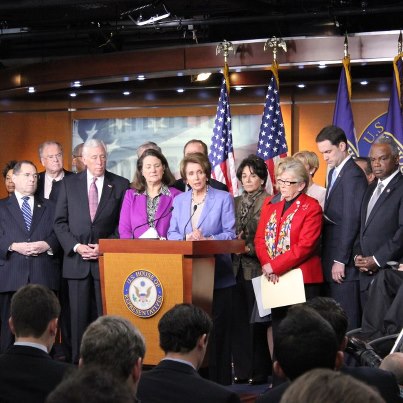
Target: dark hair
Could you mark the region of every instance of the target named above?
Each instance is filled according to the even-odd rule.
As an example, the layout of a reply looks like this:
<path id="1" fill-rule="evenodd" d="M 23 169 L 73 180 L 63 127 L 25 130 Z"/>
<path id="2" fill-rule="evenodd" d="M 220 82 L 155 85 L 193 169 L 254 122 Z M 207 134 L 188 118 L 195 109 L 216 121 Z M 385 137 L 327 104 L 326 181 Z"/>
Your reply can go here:
<path id="1" fill-rule="evenodd" d="M 242 182 L 242 173 L 245 167 L 249 167 L 252 173 L 255 173 L 258 177 L 264 181 L 263 188 L 266 184 L 268 173 L 267 167 L 263 159 L 251 153 L 248 157 L 241 161 L 236 173 L 238 180 Z"/>
<path id="2" fill-rule="evenodd" d="M 208 149 L 207 144 L 202 141 L 197 139 L 193 139 L 189 141 L 185 144 L 185 145 L 183 149 L 183 153 L 185 156 L 185 150 L 188 145 L 195 143 L 200 144 L 203 148 L 203 152 L 207 157 L 208 153 Z"/>
<path id="3" fill-rule="evenodd" d="M 364 170 L 366 175 L 370 175 L 373 171 L 372 170 L 371 162 L 369 157 L 353 157 L 353 158 L 355 162 L 359 161 L 364 162 L 366 163 L 365 168 Z"/>
<path id="4" fill-rule="evenodd" d="M 336 126 L 332 125 L 323 128 L 319 133 L 316 138 L 316 143 L 317 143 L 328 140 L 333 145 L 338 146 L 339 144 L 343 142 L 347 145 L 347 138 L 345 132 L 340 128 Z"/>
<path id="5" fill-rule="evenodd" d="M 5 165 L 2 171 L 3 178 L 5 179 L 9 170 L 13 169 L 17 162 L 16 160 L 9 160 Z"/>
<path id="6" fill-rule="evenodd" d="M 35 164 L 34 166 L 33 162 L 26 160 L 21 160 L 23 161 L 18 161 L 14 166 L 13 170 L 13 174 L 18 174 L 21 170 L 23 164 L 28 164 L 32 166 L 37 170 Z"/>
<path id="7" fill-rule="evenodd" d="M 131 187 L 135 189 L 140 192 L 143 192 L 146 188 L 146 182 L 144 176 L 142 175 L 143 163 L 144 159 L 148 156 L 152 156 L 158 158 L 161 162 L 163 166 L 164 170 L 162 178 L 162 183 L 167 186 L 171 186 L 175 182 L 175 178 L 171 172 L 169 167 L 168 162 L 164 155 L 158 151 L 154 149 L 149 148 L 144 151 L 142 155 L 138 158 L 137 163 L 137 167 L 134 179 Z"/>
<path id="8" fill-rule="evenodd" d="M 165 353 L 172 352 L 177 352 L 186 353 L 194 349 L 199 338 L 204 334 L 210 334 L 212 327 L 212 321 L 205 311 L 191 304 L 177 304 L 163 315 L 159 322 L 158 327 L 160 338 L 160 346 Z"/>
<path id="9" fill-rule="evenodd" d="M 186 180 L 186 168 L 189 162 L 190 163 L 194 163 L 199 164 L 202 168 L 207 177 L 207 180 L 209 180 L 211 175 L 211 165 L 208 159 L 207 155 L 205 155 L 201 153 L 192 153 L 187 155 L 186 155 L 182 160 L 180 164 L 180 170 L 181 176 L 184 181 Z"/>
<path id="10" fill-rule="evenodd" d="M 46 403 L 133 403 L 134 399 L 129 387 L 126 383 L 116 378 L 112 374 L 97 367 L 83 367 L 68 374 L 62 381 L 47 397 Z"/>
<path id="11" fill-rule="evenodd" d="M 89 325 L 83 336 L 80 349 L 80 353 L 84 365 L 95 365 L 104 369 L 120 379 L 124 380 L 127 379 L 139 358 L 143 358 L 145 354 L 145 343 L 142 335 L 137 328 L 132 325 L 128 320 L 118 316 L 105 315 L 100 317 Z"/>
<path id="12" fill-rule="evenodd" d="M 11 305 L 10 312 L 14 327 L 15 333 L 17 337 L 33 337 L 38 338 L 43 335 L 50 321 L 58 317 L 60 313 L 60 305 L 55 293 L 43 285 L 35 284 L 28 284 L 17 291 L 13 296 L 11 300 Z"/>
<path id="13" fill-rule="evenodd" d="M 329 322 L 336 334 L 338 341 L 340 347 L 347 332 L 348 324 L 348 318 L 346 313 L 339 303 L 335 300 L 331 298 L 325 297 L 316 297 L 312 299 L 307 301 L 306 305 L 312 308 L 324 318 L 328 322 Z"/>
<path id="14" fill-rule="evenodd" d="M 298 305 L 290 308 L 286 317 L 282 320 L 274 337 L 274 354 L 285 374 L 291 381 L 313 368 L 325 368 L 334 369 L 337 352 L 339 347 L 335 333 L 330 324 L 311 308 L 304 305 Z"/>

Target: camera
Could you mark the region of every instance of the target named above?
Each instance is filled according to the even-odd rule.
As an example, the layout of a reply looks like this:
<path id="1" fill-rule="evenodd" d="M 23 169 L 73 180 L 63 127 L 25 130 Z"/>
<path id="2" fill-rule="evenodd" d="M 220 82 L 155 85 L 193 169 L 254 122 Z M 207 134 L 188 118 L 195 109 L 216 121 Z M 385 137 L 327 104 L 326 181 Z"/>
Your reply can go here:
<path id="1" fill-rule="evenodd" d="M 349 337 L 348 342 L 346 348 L 346 352 L 350 353 L 357 361 L 361 366 L 374 367 L 376 368 L 380 366 L 382 359 L 374 350 L 371 346 L 364 341 L 359 339 L 355 337 Z"/>

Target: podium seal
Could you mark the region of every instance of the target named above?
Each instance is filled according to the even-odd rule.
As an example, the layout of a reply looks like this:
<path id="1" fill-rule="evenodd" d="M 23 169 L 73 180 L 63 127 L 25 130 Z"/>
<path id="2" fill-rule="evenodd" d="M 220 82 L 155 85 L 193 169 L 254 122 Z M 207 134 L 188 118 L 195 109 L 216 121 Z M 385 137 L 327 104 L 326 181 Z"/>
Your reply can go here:
<path id="1" fill-rule="evenodd" d="M 125 281 L 123 289 L 123 296 L 126 307 L 135 315 L 141 318 L 148 318 L 154 316 L 161 308 L 163 301 L 163 288 L 161 283 L 157 277 L 152 273 L 150 271 L 141 269 L 130 274 Z"/>

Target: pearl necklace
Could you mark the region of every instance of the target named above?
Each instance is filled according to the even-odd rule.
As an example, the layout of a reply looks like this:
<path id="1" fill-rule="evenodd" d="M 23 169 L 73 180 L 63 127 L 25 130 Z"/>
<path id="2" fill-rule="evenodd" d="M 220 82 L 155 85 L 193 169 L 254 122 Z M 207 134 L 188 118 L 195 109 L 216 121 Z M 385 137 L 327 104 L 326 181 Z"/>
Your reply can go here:
<path id="1" fill-rule="evenodd" d="M 192 199 L 191 197 L 192 203 L 193 205 L 197 205 L 198 206 L 204 203 L 208 192 L 208 185 L 206 188 L 206 193 L 204 195 L 203 199 L 199 202 L 197 203 L 194 198 L 194 193 L 192 190 Z"/>

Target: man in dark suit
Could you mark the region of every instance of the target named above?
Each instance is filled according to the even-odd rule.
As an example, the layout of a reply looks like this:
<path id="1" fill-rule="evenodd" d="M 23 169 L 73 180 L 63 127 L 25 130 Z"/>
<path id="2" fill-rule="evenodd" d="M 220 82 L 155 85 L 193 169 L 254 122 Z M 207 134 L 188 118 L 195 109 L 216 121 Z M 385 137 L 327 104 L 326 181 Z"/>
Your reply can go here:
<path id="1" fill-rule="evenodd" d="M 399 398 L 399 388 L 395 378 L 390 372 L 382 370 L 378 368 L 361 366 L 355 367 L 351 367 L 344 365 L 340 369 L 340 371 L 357 379 L 377 389 L 386 402 L 390 403 L 395 402 L 402 402 Z M 323 297 L 316 297 L 306 302 L 306 305 L 312 308 L 324 318 L 332 327 L 335 331 L 339 346 L 339 350 L 344 352 L 348 343 L 348 338 L 346 334 L 348 323 L 347 314 L 340 305 L 334 299 Z"/>
<path id="2" fill-rule="evenodd" d="M 79 347 L 83 332 L 89 323 L 102 313 L 102 305 L 99 278 L 99 268 L 98 264 L 99 248 L 98 242 L 100 238 L 107 238 L 116 237 L 121 205 L 125 192 L 129 186 L 129 180 L 106 171 L 106 165 L 107 155 L 105 146 L 102 141 L 92 139 L 85 143 L 83 149 L 83 158 L 87 170 L 76 175 L 70 175 L 62 181 L 55 214 L 55 232 L 64 250 L 63 271 L 63 278 L 68 279 L 69 296 L 71 317 L 72 351 L 73 362 L 77 362 L 79 357 Z"/>
<path id="3" fill-rule="evenodd" d="M 207 158 L 208 154 L 208 148 L 206 144 L 202 141 L 197 139 L 192 139 L 185 144 L 183 151 L 184 156 L 193 153 L 203 153 Z M 208 181 L 210 186 L 219 190 L 223 190 L 228 192 L 228 187 L 223 183 L 216 180 L 210 177 Z M 183 179 L 179 179 L 172 185 L 177 189 L 183 192 L 189 189 Z"/>
<path id="4" fill-rule="evenodd" d="M 347 313 L 349 320 L 349 328 L 353 329 L 359 327 L 361 320 L 359 281 L 359 271 L 354 267 L 353 250 L 355 241 L 359 233 L 361 205 L 364 193 L 368 185 L 367 180 L 361 168 L 357 166 L 348 153 L 346 136 L 343 130 L 335 126 L 326 126 L 316 137 L 317 148 L 322 154 L 325 161 L 330 168 L 324 210 L 324 224 L 322 240 L 322 263 L 326 285 L 326 294 L 340 303 Z"/>
<path id="5" fill-rule="evenodd" d="M 363 309 L 367 301 L 369 288 L 375 274 L 381 269 L 387 269 L 387 262 L 399 260 L 403 255 L 403 176 L 399 169 L 399 150 L 395 142 L 391 137 L 382 136 L 371 146 L 370 157 L 373 172 L 377 180 L 369 186 L 364 196 L 361 212 L 361 225 L 359 243 L 355 259 L 355 264 L 360 271 L 361 300 Z"/>
<path id="6" fill-rule="evenodd" d="M 0 356 L 0 400 L 12 403 L 26 402 L 31 403 L 43 403 L 47 396 L 56 386 L 61 381 L 66 370 L 73 367 L 65 363 L 52 360 L 48 353 L 51 349 L 57 333 L 58 317 L 60 313 L 60 306 L 54 292 L 43 286 L 31 284 L 20 288 L 11 299 L 11 309 L 10 326 L 15 336 L 15 343 L 6 353 Z"/>
<path id="7" fill-rule="evenodd" d="M 60 143 L 53 141 L 46 141 L 39 146 L 39 155 L 41 162 L 45 169 L 45 171 L 38 173 L 38 184 L 36 192 L 36 195 L 44 199 L 51 199 L 55 201 L 57 200 L 57 190 L 53 189 L 54 184 L 58 182 L 68 175 L 73 173 L 63 169 L 63 150 Z"/>
<path id="8" fill-rule="evenodd" d="M 158 325 L 160 337 L 160 346 L 165 354 L 165 358 L 154 368 L 142 374 L 139 385 L 138 396 L 141 401 L 152 403 L 186 403 L 190 401 L 196 403 L 213 402 L 217 403 L 226 402 L 240 402 L 239 397 L 222 386 L 202 378 L 197 372 L 203 361 L 208 343 L 208 337 L 212 328 L 212 321 L 202 309 L 190 304 L 179 304 L 172 308 L 163 315 Z"/>
<path id="9" fill-rule="evenodd" d="M 132 396 L 136 399 L 138 385 L 142 370 L 142 364 L 146 350 L 144 338 L 138 329 L 129 322 L 128 320 L 118 316 L 105 315 L 99 318 L 90 324 L 83 335 L 80 352 L 79 371 L 85 370 L 87 368 L 99 368 L 104 372 L 112 375 L 120 382 L 128 386 L 131 392 Z"/>
<path id="10" fill-rule="evenodd" d="M 15 193 L 0 202 L 0 288 L 1 352 L 5 351 L 12 343 L 13 338 L 8 325 L 8 320 L 10 312 L 10 303 L 13 293 L 23 286 L 29 283 L 43 284 L 55 291 L 59 289 L 60 277 L 59 260 L 57 256 L 60 246 L 52 227 L 54 212 L 53 205 L 34 196 L 37 183 L 37 170 L 31 161 L 20 161 L 15 165 L 13 173 L 13 181 L 15 185 Z"/>

